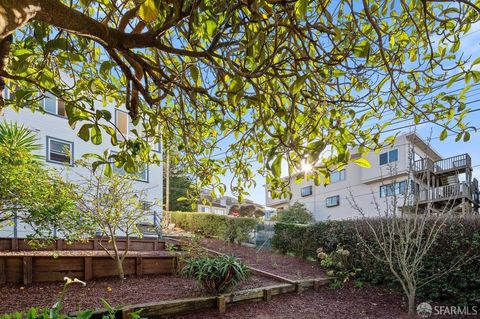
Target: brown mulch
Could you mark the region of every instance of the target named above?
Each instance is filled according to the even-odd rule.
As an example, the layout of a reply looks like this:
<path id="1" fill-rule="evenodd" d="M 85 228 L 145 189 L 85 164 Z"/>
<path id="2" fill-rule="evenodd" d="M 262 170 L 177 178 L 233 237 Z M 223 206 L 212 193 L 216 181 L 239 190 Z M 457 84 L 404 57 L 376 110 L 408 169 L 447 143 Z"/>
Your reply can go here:
<path id="1" fill-rule="evenodd" d="M 330 319 L 377 319 L 408 318 L 405 307 L 402 307 L 402 296 L 398 294 L 377 287 L 367 286 L 356 288 L 349 284 L 346 288 L 335 290 L 324 286 L 318 293 L 311 290 L 298 294 L 287 294 L 275 296 L 268 302 L 264 301 L 231 305 L 227 305 L 227 312 L 221 316 L 217 310 L 209 310 L 190 315 L 181 316 L 176 318 L 201 319 L 213 318 L 232 319 L 248 318 L 253 319 L 291 319 L 303 318 Z"/>
<path id="2" fill-rule="evenodd" d="M 113 306 L 127 305 L 202 296 L 208 295 L 191 279 L 174 276 L 153 276 L 131 277 L 122 282 L 116 278 L 110 278 L 88 282 L 86 287 L 76 284 L 70 285 L 64 304 L 65 311 L 74 311 L 78 309 L 95 309 L 104 308 L 100 299 L 104 298 Z M 36 283 L 27 287 L 17 284 L 9 284 L 0 286 L 0 314 L 25 310 L 33 306 L 52 306 L 56 301 L 63 286 L 63 282 L 51 282 L 49 283 Z M 248 280 L 238 285 L 235 290 L 247 289 L 278 284 L 279 282 L 266 278 L 252 275 Z"/>
<path id="3" fill-rule="evenodd" d="M 207 238 L 201 240 L 201 245 L 207 248 L 223 253 L 236 256 L 242 260 L 250 266 L 285 277 L 292 280 L 314 278 L 319 278 L 326 277 L 325 273 L 319 266 L 318 262 L 309 261 L 298 257 L 279 254 L 269 250 L 266 248 L 259 249 L 254 247 L 247 247 L 242 245 L 227 243 L 214 239 Z"/>
<path id="4" fill-rule="evenodd" d="M 0 257 L 5 256 L 18 256 L 22 257 L 27 256 L 64 257 L 78 257 L 76 256 L 85 257 L 83 256 L 91 257 L 89 256 L 96 257 L 94 256 L 103 257 L 110 257 L 106 251 L 102 250 L 74 250 L 42 251 L 20 251 L 0 252 Z M 171 256 L 172 254 L 166 251 L 129 251 L 127 256 L 131 257 L 164 256 Z M 110 252 L 113 254 L 113 251 Z"/>

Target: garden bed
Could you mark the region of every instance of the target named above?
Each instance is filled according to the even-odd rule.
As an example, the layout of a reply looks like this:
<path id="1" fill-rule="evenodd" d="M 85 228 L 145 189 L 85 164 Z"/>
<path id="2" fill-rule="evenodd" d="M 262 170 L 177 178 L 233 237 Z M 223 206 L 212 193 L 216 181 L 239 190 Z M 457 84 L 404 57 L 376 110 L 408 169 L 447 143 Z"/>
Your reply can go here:
<path id="1" fill-rule="evenodd" d="M 190 297 L 198 297 L 207 295 L 192 279 L 175 276 L 144 276 L 140 277 L 131 277 L 123 281 L 113 278 L 100 279 L 87 283 L 86 287 L 79 285 L 72 285 L 69 289 L 65 302 L 65 309 L 70 312 L 79 309 L 92 309 L 105 308 L 99 298 L 103 298 L 114 306 L 139 304 Z M 63 283 L 57 282 L 53 283 L 37 283 L 31 286 L 24 286 L 16 284 L 8 284 L 0 287 L 0 294 L 2 298 L 0 305 L 0 314 L 27 309 L 32 306 L 51 306 L 55 303 L 59 293 L 63 287 Z M 263 277 L 253 275 L 246 281 L 239 284 L 234 291 L 278 284 L 278 281 Z"/>
<path id="2" fill-rule="evenodd" d="M 305 279 L 313 279 L 325 277 L 325 273 L 319 266 L 317 262 L 309 261 L 298 257 L 279 254 L 268 250 L 265 248 L 259 249 L 255 247 L 248 247 L 236 244 L 226 243 L 220 240 L 204 238 L 201 242 L 202 246 L 215 251 L 235 256 L 241 259 L 250 266 L 282 276 L 292 280 Z"/>

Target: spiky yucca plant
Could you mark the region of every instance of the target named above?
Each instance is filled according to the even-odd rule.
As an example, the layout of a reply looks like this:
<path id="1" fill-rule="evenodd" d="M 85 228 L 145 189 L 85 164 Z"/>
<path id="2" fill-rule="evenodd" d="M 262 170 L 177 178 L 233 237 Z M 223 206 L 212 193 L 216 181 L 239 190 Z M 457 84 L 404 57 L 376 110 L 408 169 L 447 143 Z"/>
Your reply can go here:
<path id="1" fill-rule="evenodd" d="M 216 294 L 224 292 L 236 286 L 240 282 L 248 278 L 250 273 L 248 267 L 239 260 L 233 256 L 221 256 L 217 257 L 204 257 L 187 259 L 185 266 L 182 271 L 182 274 L 186 276 L 191 277 L 201 284 L 206 291 L 213 294 Z"/>
<path id="2" fill-rule="evenodd" d="M 16 160 L 26 157 L 33 159 L 39 159 L 41 156 L 32 153 L 39 150 L 43 147 L 37 141 L 37 137 L 35 133 L 26 127 L 19 125 L 15 122 L 9 122 L 5 121 L 0 122 L 0 149 L 2 152 L 2 157 L 9 156 L 4 160 Z"/>

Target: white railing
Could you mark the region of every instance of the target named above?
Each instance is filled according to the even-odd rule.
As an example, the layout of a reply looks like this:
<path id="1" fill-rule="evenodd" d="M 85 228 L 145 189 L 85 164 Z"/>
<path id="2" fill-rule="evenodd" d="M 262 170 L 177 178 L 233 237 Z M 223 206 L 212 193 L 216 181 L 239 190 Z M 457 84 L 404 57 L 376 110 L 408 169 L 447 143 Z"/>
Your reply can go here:
<path id="1" fill-rule="evenodd" d="M 426 201 L 443 200 L 441 199 L 447 200 L 451 199 L 452 200 L 465 197 L 471 199 L 471 191 L 469 186 L 464 182 L 460 183 L 442 186 L 429 189 L 422 189 L 418 195 L 418 201 Z"/>

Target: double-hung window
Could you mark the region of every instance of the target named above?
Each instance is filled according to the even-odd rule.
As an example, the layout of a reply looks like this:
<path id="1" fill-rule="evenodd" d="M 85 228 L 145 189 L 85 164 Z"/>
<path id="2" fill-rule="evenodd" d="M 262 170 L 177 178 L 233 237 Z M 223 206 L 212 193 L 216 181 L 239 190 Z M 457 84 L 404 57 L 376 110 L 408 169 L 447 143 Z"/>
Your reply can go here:
<path id="1" fill-rule="evenodd" d="M 51 137 L 47 137 L 47 160 L 50 162 L 61 164 L 73 165 L 73 142 L 58 139 Z"/>

